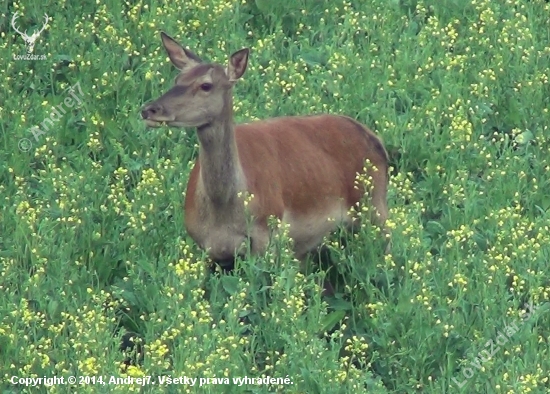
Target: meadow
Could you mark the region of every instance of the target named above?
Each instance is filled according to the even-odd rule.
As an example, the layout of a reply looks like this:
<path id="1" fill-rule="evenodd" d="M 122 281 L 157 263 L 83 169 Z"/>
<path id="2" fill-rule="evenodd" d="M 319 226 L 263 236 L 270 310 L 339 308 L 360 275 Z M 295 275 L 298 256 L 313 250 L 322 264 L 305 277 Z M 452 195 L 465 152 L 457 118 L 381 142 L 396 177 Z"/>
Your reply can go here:
<path id="1" fill-rule="evenodd" d="M 550 348 L 550 140 L 550 4 L 543 0 L 291 0 L 80 1 L 4 1 L 0 6 L 0 67 L 3 77 L 0 104 L 0 389 L 1 393 L 242 393 L 550 393 Z M 268 253 L 239 261 L 233 273 L 212 272 L 208 260 L 184 231 L 183 197 L 197 143 L 194 130 L 144 128 L 139 113 L 142 105 L 168 90 L 177 74 L 159 41 L 162 30 L 207 60 L 225 64 L 230 53 L 246 46 L 251 48 L 248 71 L 234 88 L 235 117 L 238 122 L 277 116 L 328 112 L 349 115 L 373 129 L 384 140 L 391 159 L 389 196 L 392 251 L 385 256 L 375 230 L 366 223 L 358 235 L 345 235 L 345 249 L 337 235 L 325 240 L 332 264 L 300 273 L 285 234 L 273 238 Z M 22 60 L 28 47 L 10 23 L 18 11 L 17 28 L 32 34 L 50 17 L 33 50 L 38 60 Z M 24 386 L 19 378 L 55 377 L 82 377 L 74 384 Z M 336 295 L 321 297 L 319 282 L 326 275 L 335 282 Z M 234 377 L 255 379 L 233 384 Z M 115 382 L 111 378 L 145 378 Z M 178 383 L 167 379 L 188 378 Z"/>

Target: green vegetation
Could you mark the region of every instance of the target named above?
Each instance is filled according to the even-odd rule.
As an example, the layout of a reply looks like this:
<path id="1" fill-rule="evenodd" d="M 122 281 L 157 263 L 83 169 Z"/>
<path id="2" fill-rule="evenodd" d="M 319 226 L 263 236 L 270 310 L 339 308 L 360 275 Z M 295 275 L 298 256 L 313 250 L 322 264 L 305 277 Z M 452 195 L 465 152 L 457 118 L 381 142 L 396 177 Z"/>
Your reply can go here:
<path id="1" fill-rule="evenodd" d="M 249 392 L 320 393 L 550 393 L 550 316 L 547 305 L 550 295 L 550 161 L 550 49 L 550 4 L 542 0 L 369 0 L 290 0 L 84 1 L 78 4 L 26 1 L 1 3 L 2 98 L 0 104 L 0 386 L 5 393 Z M 393 249 L 386 257 L 368 225 L 342 250 L 335 238 L 326 241 L 335 266 L 327 275 L 338 278 L 335 297 L 321 298 L 318 284 L 325 271 L 300 274 L 284 237 L 275 240 L 268 254 L 240 262 L 232 275 L 210 275 L 203 254 L 184 232 L 183 196 L 197 142 L 194 130 L 145 129 L 139 117 L 140 106 L 169 89 L 176 74 L 160 43 L 161 29 L 209 61 L 225 62 L 229 54 L 244 46 L 252 47 L 248 71 L 235 88 L 235 113 L 238 121 L 285 115 L 325 112 L 346 114 L 366 124 L 382 136 L 390 152 L 392 168 L 389 196 Z M 60 376 L 133 377 L 150 376 L 154 384 L 101 384 L 24 387 L 10 383 L 11 377 L 49 377 Z M 199 378 L 289 377 L 293 384 L 200 385 L 160 384 L 159 376 Z M 45 55 L 46 60 L 15 60 L 26 51 L 25 41 L 9 24 L 19 10 L 18 29 L 32 34 L 49 14 L 48 28 L 35 40 L 34 55 Z M 524 317 L 526 302 L 538 309 Z"/>

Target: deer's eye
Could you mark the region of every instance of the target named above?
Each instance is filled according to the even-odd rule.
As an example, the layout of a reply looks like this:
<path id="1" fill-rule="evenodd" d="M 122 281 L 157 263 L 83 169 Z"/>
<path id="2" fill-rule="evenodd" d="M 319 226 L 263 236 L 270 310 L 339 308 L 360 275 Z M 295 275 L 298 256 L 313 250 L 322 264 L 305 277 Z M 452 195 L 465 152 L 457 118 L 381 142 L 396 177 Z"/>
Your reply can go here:
<path id="1" fill-rule="evenodd" d="M 211 90 L 213 86 L 211 83 L 202 83 L 200 87 L 203 91 L 207 92 Z"/>

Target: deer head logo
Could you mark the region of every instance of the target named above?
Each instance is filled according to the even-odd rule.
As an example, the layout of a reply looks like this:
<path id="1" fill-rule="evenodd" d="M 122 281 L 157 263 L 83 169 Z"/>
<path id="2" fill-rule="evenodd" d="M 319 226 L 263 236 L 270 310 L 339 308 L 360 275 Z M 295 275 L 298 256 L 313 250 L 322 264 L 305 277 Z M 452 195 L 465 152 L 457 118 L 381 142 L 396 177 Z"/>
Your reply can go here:
<path id="1" fill-rule="evenodd" d="M 15 22 L 18 17 L 18 12 L 15 12 L 12 19 L 12 26 L 16 32 L 20 34 L 24 40 L 27 46 L 27 50 L 30 55 L 34 49 L 35 42 L 47 25 L 49 18 L 46 14 L 44 14 L 45 20 L 44 24 L 41 29 L 35 32 L 31 36 L 27 35 L 26 31 L 24 32 L 20 31 L 17 27 Z"/>

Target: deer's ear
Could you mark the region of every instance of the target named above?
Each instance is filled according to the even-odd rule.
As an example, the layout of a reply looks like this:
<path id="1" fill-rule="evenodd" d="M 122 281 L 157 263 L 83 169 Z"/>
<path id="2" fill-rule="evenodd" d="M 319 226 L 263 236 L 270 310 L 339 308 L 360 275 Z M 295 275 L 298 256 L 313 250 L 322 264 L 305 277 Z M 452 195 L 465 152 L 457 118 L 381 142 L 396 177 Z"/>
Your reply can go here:
<path id="1" fill-rule="evenodd" d="M 227 69 L 227 75 L 232 83 L 235 81 L 242 77 L 242 76 L 246 70 L 248 62 L 249 52 L 249 48 L 244 48 L 231 55 L 229 61 Z"/>
<path id="2" fill-rule="evenodd" d="M 202 61 L 199 57 L 189 50 L 184 48 L 172 38 L 164 32 L 161 32 L 161 39 L 171 61 L 177 69 L 183 70 L 194 66 L 202 62 Z"/>

